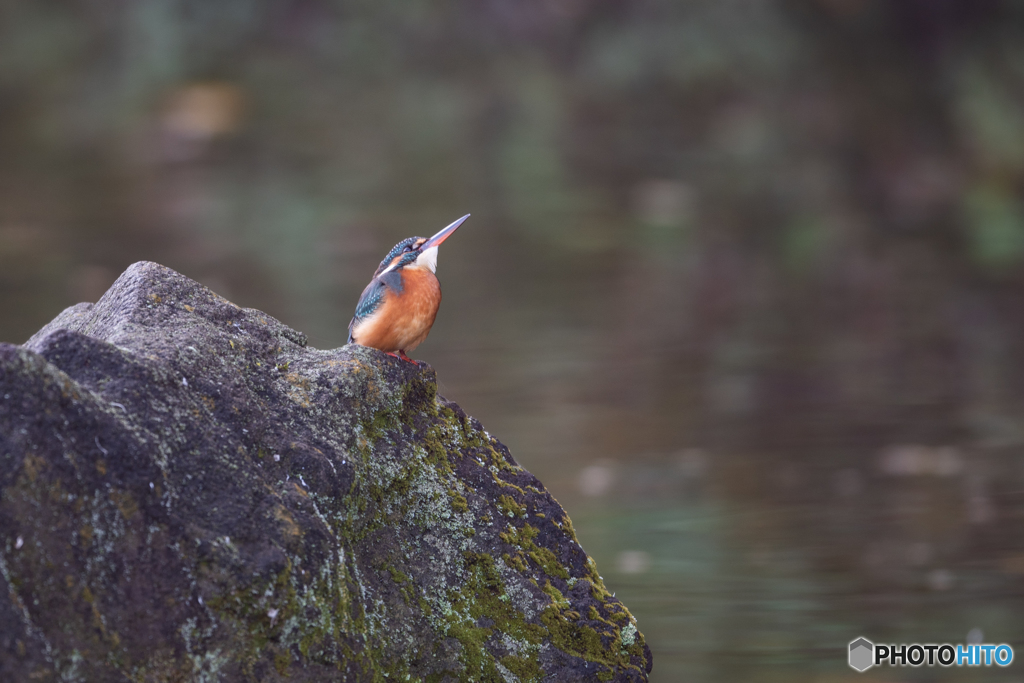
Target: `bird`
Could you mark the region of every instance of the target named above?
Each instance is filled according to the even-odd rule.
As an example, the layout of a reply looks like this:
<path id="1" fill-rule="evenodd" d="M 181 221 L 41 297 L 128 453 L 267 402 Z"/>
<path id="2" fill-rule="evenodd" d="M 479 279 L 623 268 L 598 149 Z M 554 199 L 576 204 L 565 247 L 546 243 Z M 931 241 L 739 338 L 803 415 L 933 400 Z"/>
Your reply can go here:
<path id="1" fill-rule="evenodd" d="M 418 365 L 407 353 L 412 351 L 427 338 L 433 324 L 441 302 L 441 288 L 435 273 L 439 246 L 469 218 L 469 213 L 453 222 L 430 238 L 411 237 L 401 241 L 385 256 L 358 300 L 354 315 L 349 324 L 348 342 L 377 349 Z"/>

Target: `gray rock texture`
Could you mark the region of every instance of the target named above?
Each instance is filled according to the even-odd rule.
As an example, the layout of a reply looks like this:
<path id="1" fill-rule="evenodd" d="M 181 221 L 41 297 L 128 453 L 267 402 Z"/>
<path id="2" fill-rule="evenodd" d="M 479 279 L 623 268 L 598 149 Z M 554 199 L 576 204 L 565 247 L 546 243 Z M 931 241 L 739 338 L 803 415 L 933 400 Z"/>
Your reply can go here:
<path id="1" fill-rule="evenodd" d="M 569 517 L 538 480 L 516 463 L 507 449 L 457 406 L 437 395 L 435 372 L 357 345 L 327 351 L 307 347 L 303 336 L 262 312 L 237 306 L 165 266 L 143 262 L 131 266 L 97 303 L 69 307 L 23 346 L 0 344 L 0 681 L 646 681 L 652 657 L 627 608 L 609 594 L 574 534 Z"/>

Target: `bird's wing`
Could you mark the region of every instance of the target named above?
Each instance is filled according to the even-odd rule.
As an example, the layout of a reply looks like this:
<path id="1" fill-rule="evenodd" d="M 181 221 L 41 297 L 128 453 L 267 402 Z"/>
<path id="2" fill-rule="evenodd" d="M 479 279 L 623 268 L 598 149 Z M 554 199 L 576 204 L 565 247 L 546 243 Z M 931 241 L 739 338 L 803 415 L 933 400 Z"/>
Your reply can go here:
<path id="1" fill-rule="evenodd" d="M 402 290 L 402 280 L 399 272 L 390 272 L 379 278 L 374 278 L 367 286 L 362 293 L 356 307 L 355 313 L 348 326 L 349 332 L 348 343 L 353 343 L 352 330 L 357 324 L 375 313 L 384 302 L 389 290 L 397 291 L 399 294 Z"/>
<path id="2" fill-rule="evenodd" d="M 348 327 L 349 331 L 348 343 L 354 342 L 352 334 L 353 328 L 360 322 L 374 313 L 380 306 L 383 302 L 386 295 L 386 285 L 375 277 L 367 286 L 362 293 L 358 301 L 354 315 L 350 322 Z"/>

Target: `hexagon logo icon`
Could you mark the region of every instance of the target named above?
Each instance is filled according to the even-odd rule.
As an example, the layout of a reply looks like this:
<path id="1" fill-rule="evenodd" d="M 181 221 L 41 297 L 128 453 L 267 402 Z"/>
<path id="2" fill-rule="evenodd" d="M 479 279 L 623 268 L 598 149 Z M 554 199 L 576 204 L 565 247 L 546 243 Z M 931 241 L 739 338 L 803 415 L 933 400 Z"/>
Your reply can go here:
<path id="1" fill-rule="evenodd" d="M 874 644 L 863 637 L 860 637 L 849 643 L 849 655 L 848 662 L 850 667 L 860 672 L 864 672 L 873 665 L 873 656 Z"/>

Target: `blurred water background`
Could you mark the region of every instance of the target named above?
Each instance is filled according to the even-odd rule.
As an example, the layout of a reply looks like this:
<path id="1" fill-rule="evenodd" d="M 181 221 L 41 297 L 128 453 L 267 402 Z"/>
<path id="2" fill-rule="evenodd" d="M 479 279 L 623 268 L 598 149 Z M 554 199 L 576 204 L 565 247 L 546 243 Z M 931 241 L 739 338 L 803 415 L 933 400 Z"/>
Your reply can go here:
<path id="1" fill-rule="evenodd" d="M 439 272 L 445 298 L 434 332 L 414 354 L 436 367 L 442 392 L 481 420 L 560 499 L 609 585 L 633 611 L 655 654 L 652 681 L 1020 681 L 1020 663 L 1008 669 L 885 669 L 858 676 L 845 665 L 845 644 L 861 634 L 877 642 L 992 642 L 1024 647 L 1024 5 L 1001 0 L 216 0 L 0 0 L 0 340 L 19 343 L 70 303 L 95 300 L 134 260 L 156 260 L 308 333 L 314 347 L 340 347 L 357 297 L 385 252 L 404 236 L 431 234 L 465 212 L 474 216 L 441 250 Z"/>

